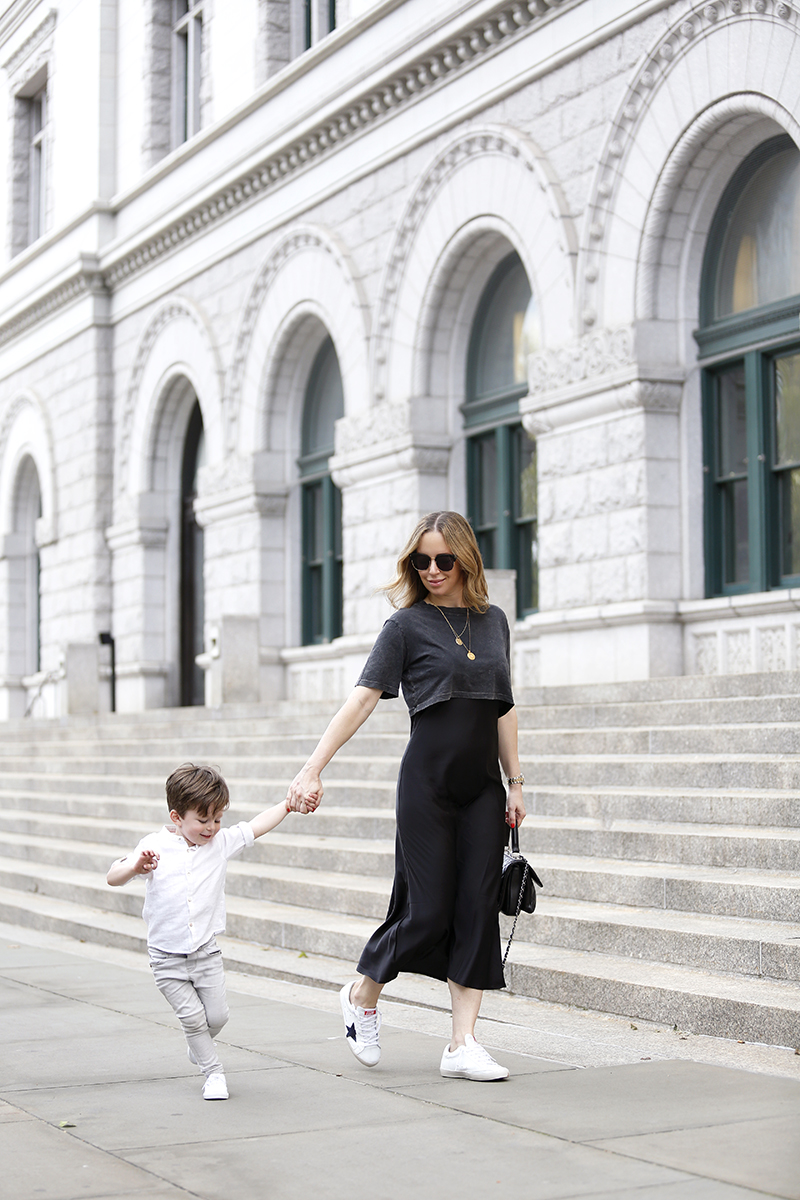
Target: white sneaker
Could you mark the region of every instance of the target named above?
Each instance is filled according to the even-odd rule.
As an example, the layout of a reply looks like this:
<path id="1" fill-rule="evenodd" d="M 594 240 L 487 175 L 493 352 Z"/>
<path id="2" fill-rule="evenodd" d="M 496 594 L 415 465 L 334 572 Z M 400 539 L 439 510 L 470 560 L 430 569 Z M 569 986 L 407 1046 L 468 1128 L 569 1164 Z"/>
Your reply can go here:
<path id="1" fill-rule="evenodd" d="M 463 1078 L 476 1081 L 497 1081 L 506 1079 L 509 1074 L 508 1069 L 499 1065 L 483 1047 L 478 1043 L 472 1035 L 466 1035 L 465 1044 L 451 1051 L 449 1045 L 445 1047 L 440 1066 L 440 1075 L 450 1078 Z"/>
<path id="2" fill-rule="evenodd" d="M 381 1025 L 381 1015 L 377 1008 L 365 1009 L 354 1006 L 350 1000 L 350 992 L 355 983 L 349 982 L 340 990 L 340 1000 L 346 1033 L 346 1041 L 356 1058 L 363 1064 L 370 1067 L 377 1065 L 380 1058 L 379 1032 Z"/>
<path id="3" fill-rule="evenodd" d="M 218 1072 L 208 1076 L 203 1087 L 203 1096 L 204 1100 L 227 1100 L 229 1097 L 225 1075 Z"/>

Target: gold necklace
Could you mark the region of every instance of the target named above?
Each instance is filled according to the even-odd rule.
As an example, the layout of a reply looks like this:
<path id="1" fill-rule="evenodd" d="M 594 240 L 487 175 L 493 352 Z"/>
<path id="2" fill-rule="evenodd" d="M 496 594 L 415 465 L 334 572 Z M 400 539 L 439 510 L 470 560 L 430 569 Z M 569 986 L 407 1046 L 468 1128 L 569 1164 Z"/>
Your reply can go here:
<path id="1" fill-rule="evenodd" d="M 467 659 L 474 661 L 476 657 L 471 650 L 471 635 L 470 608 L 467 609 L 467 619 L 465 625 L 460 634 L 457 634 L 454 628 L 441 607 L 434 604 L 433 606 L 440 612 L 454 636 L 456 644 L 463 647 L 463 633 L 468 630 L 468 638 L 469 644 L 467 650 Z"/>

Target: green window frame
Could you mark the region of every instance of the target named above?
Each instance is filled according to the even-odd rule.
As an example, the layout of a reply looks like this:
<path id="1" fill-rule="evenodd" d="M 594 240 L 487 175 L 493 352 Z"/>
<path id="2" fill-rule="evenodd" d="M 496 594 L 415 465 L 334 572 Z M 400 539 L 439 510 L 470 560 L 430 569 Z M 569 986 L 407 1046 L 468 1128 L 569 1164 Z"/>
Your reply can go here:
<path id="1" fill-rule="evenodd" d="M 789 138 L 781 136 L 762 144 L 740 166 L 723 195 L 711 228 L 703 268 L 700 303 L 703 326 L 695 332 L 702 370 L 703 469 L 704 479 L 704 537 L 706 594 L 711 597 L 800 586 L 800 295 L 790 296 L 732 314 L 716 315 L 720 271 L 731 266 L 723 261 L 726 237 L 744 190 L 772 157 L 795 147 Z"/>
<path id="2" fill-rule="evenodd" d="M 333 432 L 335 420 L 343 415 L 342 385 L 337 356 L 331 338 L 326 337 L 315 357 L 305 394 L 302 434 L 302 452 L 297 464 L 301 480 L 302 567 L 302 640 L 304 645 L 328 643 L 343 634 L 343 570 L 341 493 L 332 480 L 328 463 L 334 449 Z"/>
<path id="3" fill-rule="evenodd" d="M 527 383 L 510 378 L 491 388 L 480 383 L 491 375 L 484 367 L 496 307 L 512 289 L 526 306 L 526 321 L 535 308 L 520 257 L 512 252 L 499 263 L 483 291 L 472 327 L 467 364 L 467 398 L 462 407 L 466 437 L 468 513 L 486 568 L 513 569 L 517 572 L 517 615 L 521 617 L 538 610 L 536 478 L 536 443 L 526 432 L 520 420 L 519 401 L 528 392 Z M 514 344 L 523 329 L 513 330 Z M 511 328 L 499 332 L 510 336 Z"/>

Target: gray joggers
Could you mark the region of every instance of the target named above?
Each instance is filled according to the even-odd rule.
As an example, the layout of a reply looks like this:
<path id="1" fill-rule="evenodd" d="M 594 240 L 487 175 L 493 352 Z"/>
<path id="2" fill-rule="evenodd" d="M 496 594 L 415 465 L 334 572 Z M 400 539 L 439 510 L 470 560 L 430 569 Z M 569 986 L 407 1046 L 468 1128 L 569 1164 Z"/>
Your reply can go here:
<path id="1" fill-rule="evenodd" d="M 227 1022 L 229 1016 L 221 951 L 212 937 L 206 944 L 188 955 L 175 955 L 153 948 L 149 949 L 150 964 L 156 984 L 175 1012 L 180 1022 L 190 1049 L 198 1065 L 206 1076 L 223 1071 L 213 1040 Z"/>

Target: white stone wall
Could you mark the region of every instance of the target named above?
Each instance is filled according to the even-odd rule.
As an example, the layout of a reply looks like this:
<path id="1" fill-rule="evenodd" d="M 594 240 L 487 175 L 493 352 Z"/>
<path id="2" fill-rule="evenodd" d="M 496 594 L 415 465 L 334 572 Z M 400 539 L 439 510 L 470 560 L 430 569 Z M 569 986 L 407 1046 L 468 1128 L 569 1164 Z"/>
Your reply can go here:
<path id="1" fill-rule="evenodd" d="M 275 0 L 208 1 L 204 53 L 204 129 L 172 152 L 167 137 L 165 46 L 152 41 L 160 10 L 154 0 L 78 0 L 53 20 L 48 5 L 13 6 L 0 19 L 7 119 L 0 150 L 14 164 L 14 100 L 21 79 L 44 62 L 53 87 L 47 236 L 0 269 L 0 504 L 13 493 L 22 452 L 31 453 L 42 485 L 42 674 L 54 677 L 42 683 L 42 706 L 71 702 L 60 678 L 71 647 L 94 644 L 100 629 L 114 629 L 119 667 L 119 706 L 130 709 L 177 702 L 179 461 L 191 404 L 201 403 L 208 452 L 195 511 L 204 529 L 207 698 L 343 695 L 387 610 L 376 588 L 390 576 L 397 551 L 421 513 L 466 504 L 462 404 L 466 395 L 466 355 L 476 304 L 494 266 L 512 249 L 525 265 L 541 314 L 541 345 L 529 362 L 529 391 L 521 405 L 526 426 L 538 438 L 541 612 L 519 623 L 514 675 L 521 686 L 647 677 L 684 671 L 782 669 L 795 663 L 794 609 L 789 593 L 752 599 L 755 609 L 703 600 L 699 388 L 693 332 L 705 239 L 718 201 L 736 166 L 763 139 L 780 130 L 799 136 L 800 108 L 790 64 L 800 36 L 798 8 L 771 0 L 596 5 L 574 0 L 462 8 L 447 0 L 351 5 L 332 36 L 291 57 L 292 13 Z M 341 645 L 301 648 L 298 466 L 302 402 L 316 348 L 330 334 L 342 368 L 345 414 L 336 431 L 333 477 L 344 492 L 344 634 Z M 20 625 L 13 520 L 4 519 L 5 557 L 0 558 L 0 715 L 18 711 L 43 681 L 26 682 L 13 670 L 12 644 Z M 0 197 L 0 215 L 13 231 L 12 191 Z"/>

